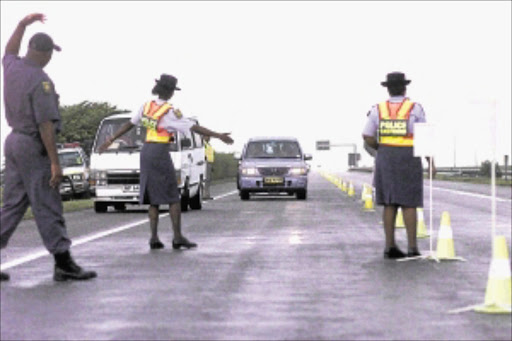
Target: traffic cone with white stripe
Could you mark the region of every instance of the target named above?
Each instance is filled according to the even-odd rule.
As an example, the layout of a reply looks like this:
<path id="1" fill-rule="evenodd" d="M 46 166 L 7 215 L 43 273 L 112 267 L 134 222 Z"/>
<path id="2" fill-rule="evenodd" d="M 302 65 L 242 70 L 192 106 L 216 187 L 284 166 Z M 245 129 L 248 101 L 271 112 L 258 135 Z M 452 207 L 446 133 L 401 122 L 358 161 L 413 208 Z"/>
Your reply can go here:
<path id="1" fill-rule="evenodd" d="M 342 189 L 343 180 L 342 178 L 338 178 L 337 181 L 336 186 L 340 189 Z"/>
<path id="2" fill-rule="evenodd" d="M 507 248 L 507 243 L 504 236 L 497 236 L 494 238 L 493 257 L 490 266 L 484 304 L 480 306 L 475 307 L 475 311 L 485 313 L 506 313 L 510 314 L 512 311 L 512 287 L 510 261 Z"/>
<path id="3" fill-rule="evenodd" d="M 361 194 L 361 201 L 364 202 L 367 194 L 368 189 L 367 191 L 368 186 L 367 184 L 363 184 L 363 186 Z"/>
<path id="4" fill-rule="evenodd" d="M 442 215 L 440 227 L 438 234 L 436 254 L 437 259 L 442 260 L 464 260 L 463 258 L 455 256 L 455 251 L 453 239 L 453 234 L 451 226 L 450 216 L 448 212 L 444 211 Z"/>
<path id="5" fill-rule="evenodd" d="M 349 183 L 348 191 L 347 193 L 349 197 L 353 197 L 355 194 L 355 192 L 354 187 L 352 182 Z"/>
<path id="6" fill-rule="evenodd" d="M 395 222 L 395 228 L 405 228 L 405 225 L 402 210 L 400 206 L 397 211 Z"/>
<path id="7" fill-rule="evenodd" d="M 427 231 L 426 228 L 424 218 L 423 209 L 421 208 L 417 208 L 417 238 L 426 238 L 430 236 Z"/>
<path id="8" fill-rule="evenodd" d="M 371 212 L 375 211 L 373 200 L 373 191 L 365 194 L 363 199 L 364 201 L 363 211 L 367 212 Z"/>

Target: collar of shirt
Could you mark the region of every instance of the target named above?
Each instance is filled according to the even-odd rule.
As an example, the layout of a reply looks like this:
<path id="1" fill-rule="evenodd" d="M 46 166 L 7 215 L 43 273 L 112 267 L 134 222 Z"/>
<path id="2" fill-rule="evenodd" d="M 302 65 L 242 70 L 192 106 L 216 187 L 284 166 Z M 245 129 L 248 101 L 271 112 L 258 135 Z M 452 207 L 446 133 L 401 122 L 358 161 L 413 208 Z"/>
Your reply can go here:
<path id="1" fill-rule="evenodd" d="M 41 66 L 36 63 L 36 62 L 29 59 L 25 57 L 23 57 L 22 60 L 25 64 L 32 66 L 37 67 L 42 69 Z"/>
<path id="2" fill-rule="evenodd" d="M 401 102 L 407 97 L 403 96 L 392 96 L 391 98 L 390 96 L 389 102 L 398 103 L 396 102 Z"/>
<path id="3" fill-rule="evenodd" d="M 155 101 L 158 105 L 161 105 L 167 102 L 168 101 L 158 98 L 156 98 Z"/>

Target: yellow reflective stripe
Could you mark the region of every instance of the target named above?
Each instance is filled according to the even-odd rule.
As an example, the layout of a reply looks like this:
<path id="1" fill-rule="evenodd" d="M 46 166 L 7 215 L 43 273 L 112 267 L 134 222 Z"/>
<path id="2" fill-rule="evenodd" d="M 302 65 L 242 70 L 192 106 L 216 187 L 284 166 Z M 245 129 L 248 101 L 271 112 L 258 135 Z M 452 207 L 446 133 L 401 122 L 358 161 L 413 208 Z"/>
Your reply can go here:
<path id="1" fill-rule="evenodd" d="M 409 147 L 414 145 L 414 142 L 412 137 L 406 137 L 398 136 L 400 137 L 392 136 L 383 136 L 382 138 L 381 136 L 379 143 L 383 145 L 393 146 L 400 147 Z"/>
<path id="2" fill-rule="evenodd" d="M 143 115 L 146 116 L 147 116 L 151 107 L 151 103 L 153 102 L 147 102 L 144 106 Z"/>
<path id="3" fill-rule="evenodd" d="M 162 136 L 157 134 L 156 131 L 152 130 L 148 130 L 147 133 L 146 138 L 146 142 L 150 142 L 167 143 L 170 141 L 171 136 Z"/>
<path id="4" fill-rule="evenodd" d="M 153 114 L 153 118 L 157 120 L 159 120 L 161 116 L 167 112 L 172 106 L 167 103 L 165 103 Z"/>
<path id="5" fill-rule="evenodd" d="M 384 103 L 379 103 L 378 107 L 379 107 L 380 118 L 384 119 L 388 119 L 390 118 L 390 114 L 388 108 L 387 102 L 382 102 Z"/>
<path id="6" fill-rule="evenodd" d="M 397 119 L 405 119 L 406 116 L 409 112 L 414 104 L 414 103 L 407 99 L 402 103 L 402 104 L 397 114 Z"/>

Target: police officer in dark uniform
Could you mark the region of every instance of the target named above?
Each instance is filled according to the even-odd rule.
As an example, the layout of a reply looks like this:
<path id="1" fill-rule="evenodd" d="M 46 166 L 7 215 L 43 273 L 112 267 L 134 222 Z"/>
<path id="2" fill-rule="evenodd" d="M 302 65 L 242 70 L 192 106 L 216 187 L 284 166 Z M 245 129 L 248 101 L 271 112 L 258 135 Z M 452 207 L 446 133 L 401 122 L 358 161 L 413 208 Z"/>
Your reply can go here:
<path id="1" fill-rule="evenodd" d="M 4 152 L 6 160 L 4 197 L 3 206 L 0 210 L 0 247 L 4 249 L 30 204 L 39 232 L 46 248 L 55 257 L 54 277 L 55 281 L 74 280 L 84 280 L 96 277 L 95 271 L 86 271 L 76 264 L 70 254 L 71 241 L 68 236 L 63 215 L 59 186 L 62 179 L 62 170 L 59 163 L 56 144 L 56 135 L 61 129 L 61 119 L 58 107 L 58 98 L 53 83 L 43 69 L 51 59 L 53 51 L 61 50 L 46 33 L 37 33 L 30 39 L 27 53 L 24 58 L 17 57 L 26 26 L 38 21 L 44 22 L 45 18 L 44 14 L 34 13 L 21 20 L 7 44 L 3 58 L 4 76 L 4 95 L 6 119 L 12 131 L 5 140 Z M 1 272 L 1 280 L 8 280 L 10 275 Z"/>

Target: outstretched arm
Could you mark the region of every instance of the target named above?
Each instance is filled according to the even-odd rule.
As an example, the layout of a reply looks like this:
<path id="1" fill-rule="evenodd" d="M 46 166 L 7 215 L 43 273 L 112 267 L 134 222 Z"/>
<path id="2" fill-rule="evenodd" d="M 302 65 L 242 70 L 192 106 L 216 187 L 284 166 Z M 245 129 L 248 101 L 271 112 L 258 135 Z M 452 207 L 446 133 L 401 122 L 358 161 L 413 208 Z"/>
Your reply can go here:
<path id="1" fill-rule="evenodd" d="M 14 55 L 18 55 L 20 49 L 21 43 L 26 27 L 36 21 L 40 21 L 44 23 L 45 19 L 46 19 L 44 15 L 40 13 L 35 13 L 27 16 L 20 21 L 8 42 L 5 49 L 5 55 L 10 54 Z"/>
<path id="2" fill-rule="evenodd" d="M 109 146 L 118 138 L 123 135 L 127 132 L 134 127 L 134 124 L 129 121 L 122 126 L 110 137 L 98 148 L 99 153 L 101 153 L 108 149 Z"/>
<path id="3" fill-rule="evenodd" d="M 225 143 L 227 144 L 231 144 L 235 141 L 229 136 L 232 133 L 218 133 L 206 128 L 199 125 L 195 125 L 191 127 L 191 130 L 202 135 L 210 136 L 219 139 Z"/>

